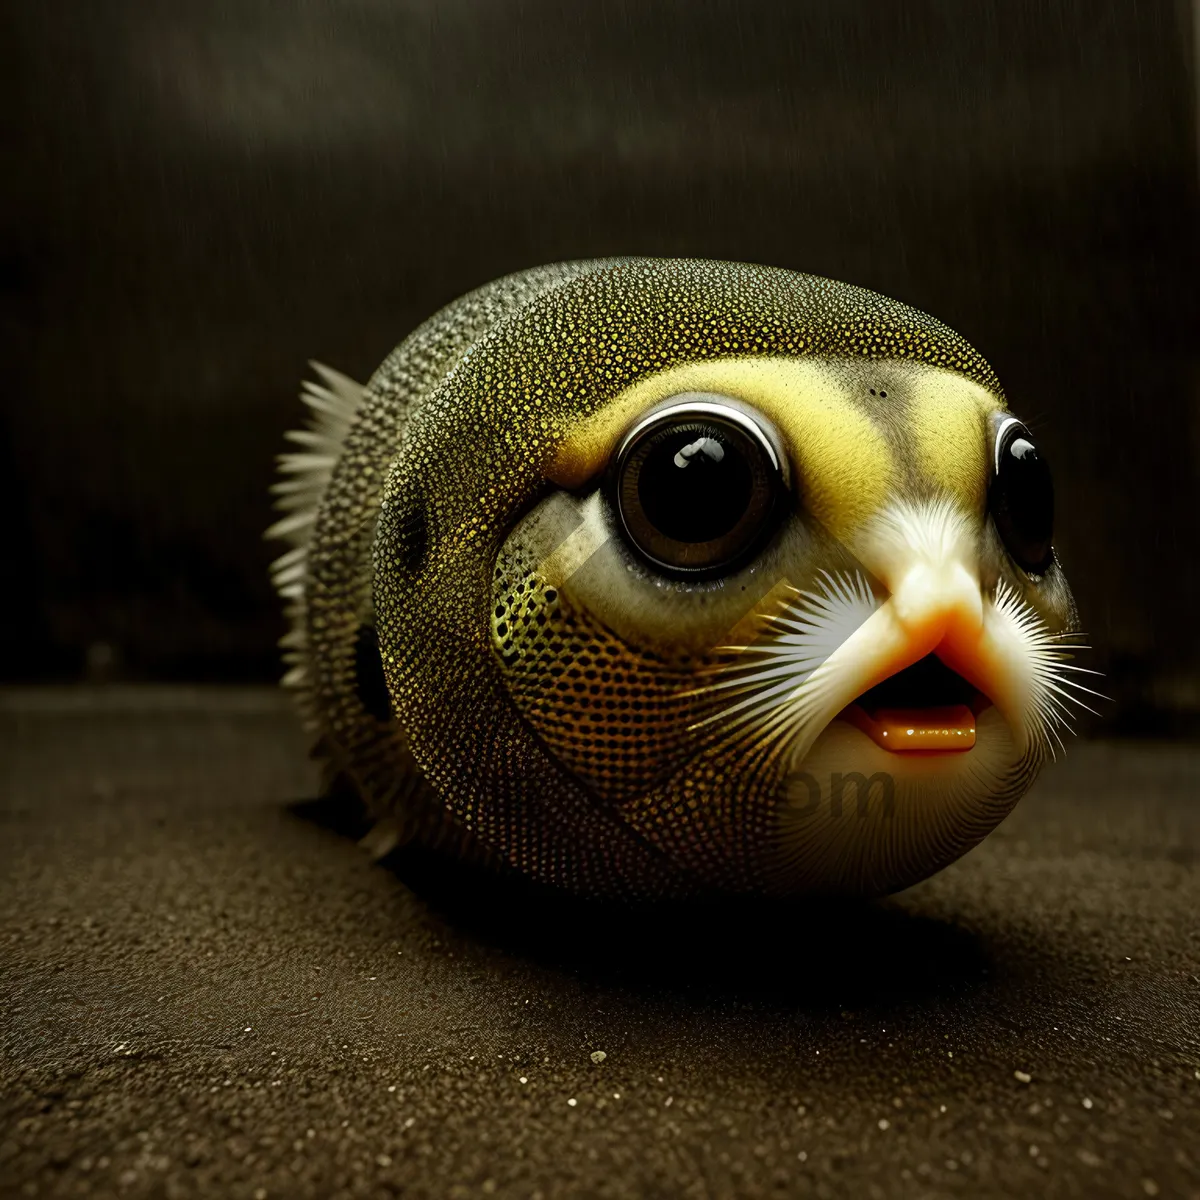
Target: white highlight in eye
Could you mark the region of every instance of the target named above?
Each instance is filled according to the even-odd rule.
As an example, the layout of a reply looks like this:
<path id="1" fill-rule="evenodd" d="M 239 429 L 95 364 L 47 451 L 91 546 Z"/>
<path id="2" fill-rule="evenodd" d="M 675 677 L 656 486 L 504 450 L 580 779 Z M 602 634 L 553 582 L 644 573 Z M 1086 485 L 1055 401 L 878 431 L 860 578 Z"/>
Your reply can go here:
<path id="1" fill-rule="evenodd" d="M 707 437 L 702 437 L 685 446 L 675 454 L 673 461 L 676 467 L 683 468 L 688 466 L 692 458 L 701 453 L 713 461 L 718 463 L 724 459 L 724 450 L 717 440 Z"/>
<path id="2" fill-rule="evenodd" d="M 999 474 L 1001 467 L 1001 458 L 1004 445 L 1004 440 L 1008 430 L 1012 426 L 1023 427 L 1023 423 L 1016 418 L 1009 416 L 1000 422 L 996 431 L 994 442 L 994 473 Z"/>

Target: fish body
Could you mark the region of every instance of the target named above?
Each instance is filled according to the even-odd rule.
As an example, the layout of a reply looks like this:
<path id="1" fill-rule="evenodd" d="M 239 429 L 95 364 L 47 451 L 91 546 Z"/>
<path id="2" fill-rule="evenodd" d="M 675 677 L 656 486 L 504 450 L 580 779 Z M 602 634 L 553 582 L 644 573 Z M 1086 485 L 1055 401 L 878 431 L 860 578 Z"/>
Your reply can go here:
<path id="1" fill-rule="evenodd" d="M 363 387 L 324 367 L 303 394 L 313 413 L 275 488 L 286 515 L 268 532 L 292 544 L 273 569 L 289 615 L 286 680 L 332 774 L 350 780 L 377 821 L 376 851 L 416 837 L 586 895 L 650 898 L 706 893 L 883 893 L 911 884 L 958 858 L 1005 817 L 1058 745 L 1080 683 L 1071 659 L 1077 612 L 1052 544 L 1053 490 L 1046 462 L 980 354 L 938 320 L 875 293 L 822 278 L 748 264 L 632 258 L 551 265 L 501 279 L 447 306 L 400 343 Z"/>

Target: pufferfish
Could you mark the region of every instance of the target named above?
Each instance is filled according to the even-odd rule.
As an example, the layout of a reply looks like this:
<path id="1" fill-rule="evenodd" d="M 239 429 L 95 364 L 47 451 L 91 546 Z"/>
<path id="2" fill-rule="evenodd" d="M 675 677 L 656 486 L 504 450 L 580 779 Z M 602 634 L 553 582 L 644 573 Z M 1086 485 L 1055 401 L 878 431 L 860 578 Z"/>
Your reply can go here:
<path id="1" fill-rule="evenodd" d="M 936 319 L 865 289 L 787 270 L 711 261 L 632 258 L 554 264 L 502 278 L 450 304 L 405 338 L 363 386 L 321 365 L 302 396 L 312 413 L 274 488 L 286 516 L 267 532 L 292 544 L 272 570 L 287 605 L 286 678 L 331 775 L 351 782 L 377 823 L 368 843 L 379 853 L 412 838 L 581 894 L 648 899 L 715 893 L 879 895 L 908 886 L 956 860 L 1004 819 L 1058 745 L 1084 687 L 1071 660 L 1080 622 L 1052 541 L 1054 489 L 1045 458 L 978 352 Z"/>

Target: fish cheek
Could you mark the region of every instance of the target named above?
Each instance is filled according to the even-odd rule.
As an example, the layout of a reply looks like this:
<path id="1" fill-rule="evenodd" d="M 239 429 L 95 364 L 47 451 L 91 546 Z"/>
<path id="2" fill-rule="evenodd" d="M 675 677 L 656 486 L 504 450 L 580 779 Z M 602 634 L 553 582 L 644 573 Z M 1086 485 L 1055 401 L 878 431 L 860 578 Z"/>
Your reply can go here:
<path id="1" fill-rule="evenodd" d="M 697 751 L 697 734 L 692 727 L 704 712 L 701 698 L 687 694 L 695 688 L 696 674 L 688 663 L 667 663 L 649 651 L 632 647 L 567 598 L 539 572 L 532 560 L 511 538 L 499 554 L 493 580 L 491 637 L 512 702 L 554 758 L 597 795 L 617 803 L 643 793 L 678 771 Z"/>

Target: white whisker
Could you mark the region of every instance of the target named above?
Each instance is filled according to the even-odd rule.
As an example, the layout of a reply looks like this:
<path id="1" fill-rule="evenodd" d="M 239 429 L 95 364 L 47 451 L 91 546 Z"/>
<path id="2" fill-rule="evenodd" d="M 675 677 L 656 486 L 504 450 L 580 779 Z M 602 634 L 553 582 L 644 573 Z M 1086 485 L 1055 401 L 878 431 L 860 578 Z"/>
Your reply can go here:
<path id="1" fill-rule="evenodd" d="M 1009 620 L 1014 631 L 1024 644 L 1032 670 L 1029 730 L 1032 737 L 1053 753 L 1051 737 L 1062 747 L 1059 727 L 1074 733 L 1071 707 L 1099 716 L 1098 712 L 1079 697 L 1079 693 L 1107 700 L 1106 696 L 1071 677 L 1072 673 L 1102 676 L 1101 672 L 1078 666 L 1068 661 L 1077 652 L 1091 647 L 1069 640 L 1087 636 L 1080 631 L 1050 632 L 1034 609 L 1020 598 L 1012 587 L 1002 582 L 997 587 L 993 601 L 996 611 Z"/>
<path id="2" fill-rule="evenodd" d="M 819 708 L 826 685 L 813 677 L 830 656 L 879 606 L 876 598 L 863 574 L 837 575 L 822 570 L 818 587 L 812 590 L 791 589 L 785 609 L 764 618 L 762 639 L 739 650 L 737 659 L 714 669 L 714 679 L 688 694 L 706 693 L 733 701 L 691 727 L 697 728 L 719 724 L 726 738 L 739 745 L 748 745 L 771 759 L 805 727 Z"/>

